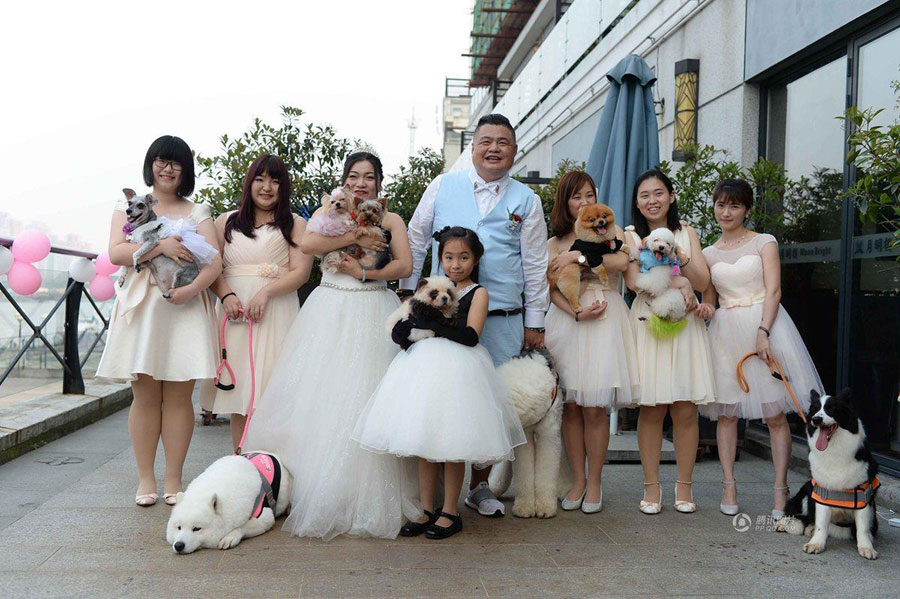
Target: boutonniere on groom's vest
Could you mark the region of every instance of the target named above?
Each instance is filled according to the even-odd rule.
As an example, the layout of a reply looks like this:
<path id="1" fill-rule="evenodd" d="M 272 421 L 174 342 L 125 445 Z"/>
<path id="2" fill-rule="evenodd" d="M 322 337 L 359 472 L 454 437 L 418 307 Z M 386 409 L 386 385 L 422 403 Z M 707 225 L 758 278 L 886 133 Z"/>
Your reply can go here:
<path id="1" fill-rule="evenodd" d="M 507 210 L 508 214 L 508 220 L 507 225 L 510 230 L 514 232 L 520 231 L 522 226 L 523 221 L 523 217 L 513 212 Z"/>

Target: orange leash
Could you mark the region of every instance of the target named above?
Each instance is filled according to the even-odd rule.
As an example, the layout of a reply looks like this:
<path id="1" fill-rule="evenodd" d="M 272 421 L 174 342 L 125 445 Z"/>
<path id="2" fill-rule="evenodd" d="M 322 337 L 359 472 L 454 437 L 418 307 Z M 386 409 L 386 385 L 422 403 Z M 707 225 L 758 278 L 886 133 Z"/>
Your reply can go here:
<path id="1" fill-rule="evenodd" d="M 780 365 L 775 357 L 770 355 L 768 366 L 771 376 L 781 381 L 784 385 L 795 405 L 798 413 L 805 425 L 807 421 L 804 411 Z M 739 386 L 743 392 L 748 393 L 750 389 L 749 384 L 743 372 L 743 364 L 749 358 L 757 356 L 757 352 L 749 352 L 737 363 L 737 377 Z"/>

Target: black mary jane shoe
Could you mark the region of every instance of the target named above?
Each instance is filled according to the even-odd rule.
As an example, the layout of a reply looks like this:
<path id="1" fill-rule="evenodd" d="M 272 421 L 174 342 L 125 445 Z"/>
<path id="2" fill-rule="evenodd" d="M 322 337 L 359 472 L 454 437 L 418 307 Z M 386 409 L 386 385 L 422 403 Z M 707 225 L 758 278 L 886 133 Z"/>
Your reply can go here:
<path id="1" fill-rule="evenodd" d="M 449 514 L 445 512 L 441 512 L 439 516 L 451 520 L 452 524 L 447 527 L 439 526 L 435 524 L 430 525 L 425 532 L 425 536 L 429 539 L 439 540 L 447 538 L 454 535 L 462 530 L 463 526 L 461 517 L 458 515 Z"/>
<path id="2" fill-rule="evenodd" d="M 407 521 L 401 529 L 399 535 L 405 537 L 414 537 L 423 534 L 439 517 L 440 512 L 436 511 L 434 513 L 424 510 L 424 512 L 428 519 L 425 522 L 419 523 Z"/>

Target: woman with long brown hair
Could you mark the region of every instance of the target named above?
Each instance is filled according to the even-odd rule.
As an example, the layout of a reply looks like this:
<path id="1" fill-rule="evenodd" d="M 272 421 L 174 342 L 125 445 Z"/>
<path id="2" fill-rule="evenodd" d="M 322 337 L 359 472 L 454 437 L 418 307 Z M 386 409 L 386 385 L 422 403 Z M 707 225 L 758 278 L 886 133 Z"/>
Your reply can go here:
<path id="1" fill-rule="evenodd" d="M 201 390 L 201 405 L 209 411 L 231 414 L 231 430 L 233 445 L 237 447 L 244 428 L 251 391 L 251 379 L 248 349 L 249 328 L 236 321 L 252 321 L 256 396 L 261 397 L 275 364 L 285 336 L 299 309 L 297 289 L 309 279 L 313 257 L 304 254 L 298 247 L 307 223 L 291 212 L 290 197 L 291 181 L 286 165 L 277 155 L 263 154 L 251 164 L 244 179 L 241 202 L 238 209 L 220 215 L 215 222 L 217 236 L 223 260 L 223 272 L 210 288 L 221 300 L 217 314 L 217 323 L 225 316 L 234 323 L 226 327 L 226 347 L 230 348 L 229 363 L 235 372 L 234 389 L 225 390 L 216 387 L 210 380 L 205 382 Z"/>

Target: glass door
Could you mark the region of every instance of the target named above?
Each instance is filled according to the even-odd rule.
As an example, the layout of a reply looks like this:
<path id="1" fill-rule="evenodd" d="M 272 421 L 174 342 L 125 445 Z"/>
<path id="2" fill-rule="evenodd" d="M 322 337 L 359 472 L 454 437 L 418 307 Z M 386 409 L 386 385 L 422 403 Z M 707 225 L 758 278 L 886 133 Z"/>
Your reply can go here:
<path id="1" fill-rule="evenodd" d="M 883 226 L 875 224 L 863 224 L 854 209 L 854 217 L 851 255 L 852 265 L 849 329 L 849 380 L 873 450 L 889 457 L 900 458 L 900 428 L 898 394 L 900 386 L 900 264 L 896 260 L 900 249 L 887 247 L 894 234 Z M 883 109 L 875 124 L 887 126 L 900 121 L 900 99 L 891 85 L 900 77 L 900 24 L 895 21 L 892 29 L 888 26 L 855 41 L 855 104 L 861 108 Z M 851 182 L 858 175 L 851 170 Z"/>

